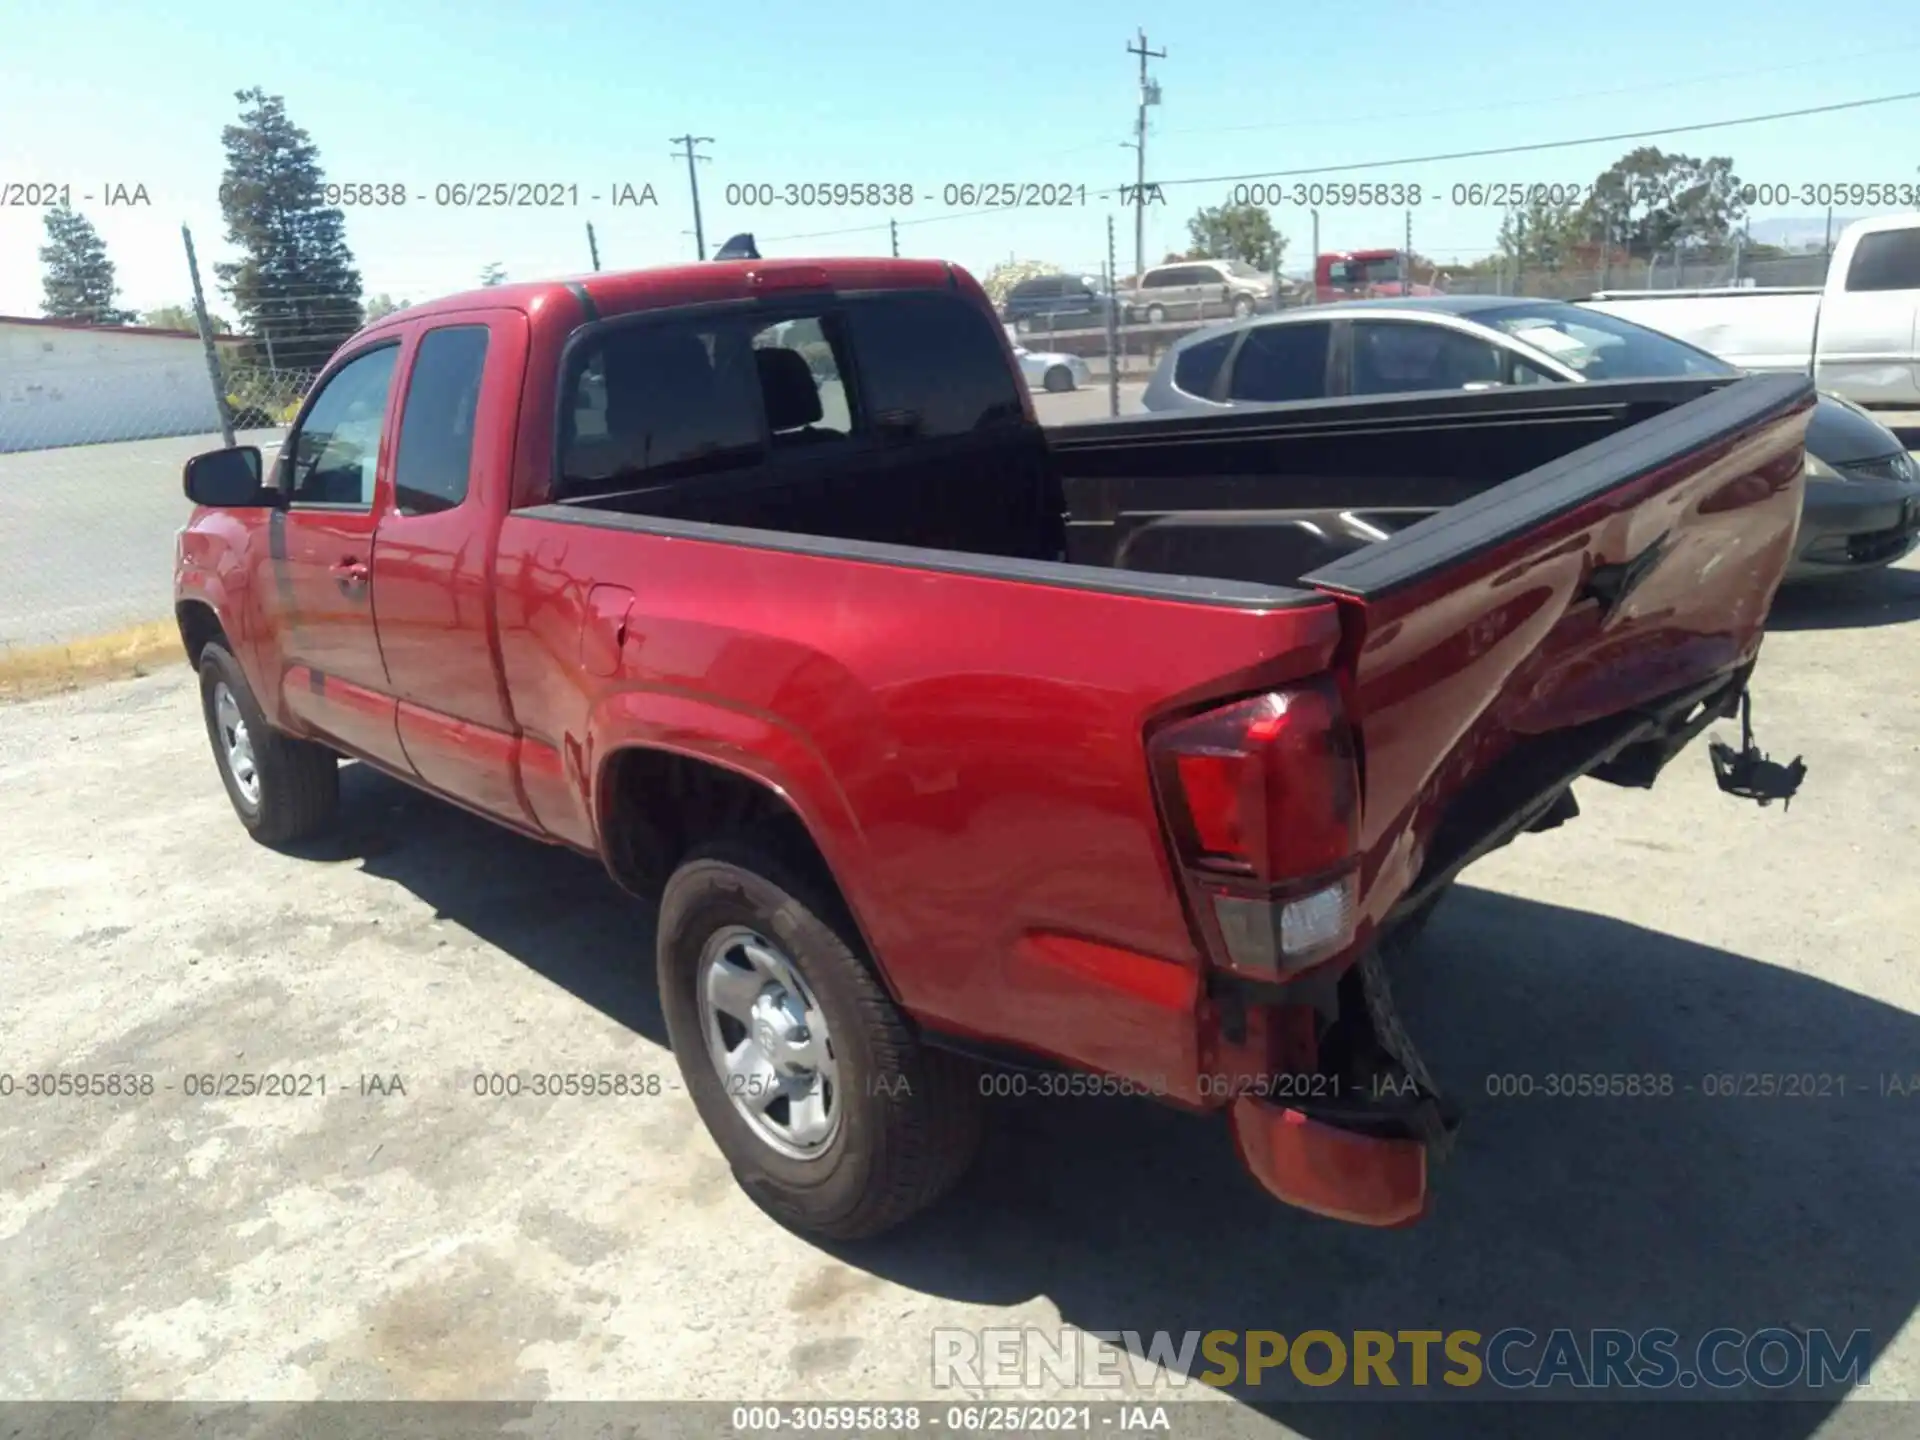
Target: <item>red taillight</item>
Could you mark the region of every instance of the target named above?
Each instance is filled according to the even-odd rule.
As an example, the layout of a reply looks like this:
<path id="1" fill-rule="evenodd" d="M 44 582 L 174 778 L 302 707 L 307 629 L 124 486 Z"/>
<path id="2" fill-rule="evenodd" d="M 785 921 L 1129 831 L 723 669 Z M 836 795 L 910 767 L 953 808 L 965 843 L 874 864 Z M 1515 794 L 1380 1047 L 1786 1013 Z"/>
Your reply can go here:
<path id="1" fill-rule="evenodd" d="M 1175 723 L 1156 734 L 1150 748 L 1158 785 L 1183 870 L 1195 895 L 1215 958 L 1231 968 L 1273 979 L 1318 962 L 1351 943 L 1357 898 L 1355 870 L 1359 840 L 1358 774 L 1354 740 L 1338 692 L 1329 682 L 1318 682 L 1249 699 Z"/>

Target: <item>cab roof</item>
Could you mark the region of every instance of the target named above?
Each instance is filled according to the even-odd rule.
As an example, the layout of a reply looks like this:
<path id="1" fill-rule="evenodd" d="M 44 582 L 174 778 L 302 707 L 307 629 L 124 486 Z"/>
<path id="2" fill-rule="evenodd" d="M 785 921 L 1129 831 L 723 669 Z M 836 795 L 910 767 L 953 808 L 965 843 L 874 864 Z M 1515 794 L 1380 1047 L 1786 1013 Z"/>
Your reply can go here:
<path id="1" fill-rule="evenodd" d="M 813 290 L 844 291 L 959 287 L 958 271 L 945 261 L 885 258 L 784 258 L 694 263 L 619 271 L 590 272 L 571 276 L 474 288 L 414 305 L 373 322 L 360 333 L 367 334 L 407 321 L 483 308 L 515 308 L 534 314 L 556 303 L 579 307 L 584 299 L 593 314 L 604 317 L 654 308 Z"/>

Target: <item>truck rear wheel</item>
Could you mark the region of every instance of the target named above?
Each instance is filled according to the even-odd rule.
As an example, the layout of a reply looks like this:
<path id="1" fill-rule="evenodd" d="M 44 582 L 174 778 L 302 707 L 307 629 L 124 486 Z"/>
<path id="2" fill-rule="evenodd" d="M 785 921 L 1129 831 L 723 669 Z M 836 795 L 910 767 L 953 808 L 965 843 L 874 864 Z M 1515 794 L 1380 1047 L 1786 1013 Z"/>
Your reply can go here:
<path id="1" fill-rule="evenodd" d="M 276 731 L 268 724 L 235 658 L 219 643 L 208 643 L 202 651 L 199 670 L 204 715 L 217 766 L 235 812 L 254 839 L 269 845 L 284 845 L 314 835 L 331 823 L 338 806 L 338 763 L 336 755 L 322 746 Z"/>
<path id="2" fill-rule="evenodd" d="M 672 874 L 661 903 L 656 953 L 661 1003 L 676 1061 L 697 1109 L 745 1192 L 777 1220 L 799 1230 L 837 1239 L 862 1239 L 892 1228 L 938 1199 L 962 1176 L 977 1150 L 982 1120 L 976 1073 L 964 1060 L 920 1044 L 880 984 L 844 911 L 782 861 L 740 842 L 719 842 L 699 848 Z"/>

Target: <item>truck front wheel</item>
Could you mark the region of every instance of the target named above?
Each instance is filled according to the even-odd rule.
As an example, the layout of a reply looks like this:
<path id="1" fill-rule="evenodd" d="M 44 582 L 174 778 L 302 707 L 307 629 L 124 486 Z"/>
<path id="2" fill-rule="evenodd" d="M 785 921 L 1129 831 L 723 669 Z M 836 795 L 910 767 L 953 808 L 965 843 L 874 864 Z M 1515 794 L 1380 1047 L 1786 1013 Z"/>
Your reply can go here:
<path id="1" fill-rule="evenodd" d="M 672 875 L 661 902 L 656 958 L 662 1008 L 676 1060 L 696 1107 L 743 1189 L 774 1218 L 796 1229 L 836 1239 L 866 1238 L 896 1226 L 943 1195 L 963 1174 L 978 1147 L 981 1119 L 977 1075 L 962 1059 L 921 1045 L 880 984 L 843 909 L 782 861 L 742 843 L 720 842 L 697 849 Z"/>
<path id="2" fill-rule="evenodd" d="M 334 753 L 317 744 L 276 731 L 268 724 L 236 660 L 221 644 L 209 642 L 202 651 L 199 669 L 204 715 L 216 763 L 235 812 L 254 839 L 269 845 L 284 845 L 315 834 L 331 823 L 338 806 L 338 761 Z"/>

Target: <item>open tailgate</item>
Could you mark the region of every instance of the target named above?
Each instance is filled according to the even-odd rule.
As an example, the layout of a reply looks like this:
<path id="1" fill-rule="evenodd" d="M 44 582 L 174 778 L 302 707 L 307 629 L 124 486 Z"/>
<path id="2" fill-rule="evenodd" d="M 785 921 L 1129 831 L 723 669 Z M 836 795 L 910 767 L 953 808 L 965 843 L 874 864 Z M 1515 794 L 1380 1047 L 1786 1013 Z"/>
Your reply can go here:
<path id="1" fill-rule="evenodd" d="M 1301 581 L 1337 598 L 1343 612 L 1349 711 L 1359 730 L 1362 787 L 1361 928 L 1418 903 L 1462 865 L 1527 822 L 1541 822 L 1578 773 L 1643 785 L 1686 736 L 1738 698 L 1796 539 L 1802 495 L 1803 440 L 1816 392 L 1804 376 L 1761 376 L 1738 381 L 1546 464 L 1312 572 Z"/>

